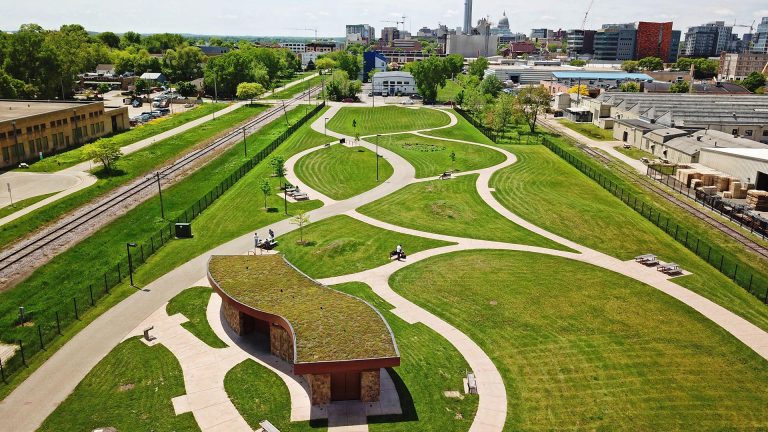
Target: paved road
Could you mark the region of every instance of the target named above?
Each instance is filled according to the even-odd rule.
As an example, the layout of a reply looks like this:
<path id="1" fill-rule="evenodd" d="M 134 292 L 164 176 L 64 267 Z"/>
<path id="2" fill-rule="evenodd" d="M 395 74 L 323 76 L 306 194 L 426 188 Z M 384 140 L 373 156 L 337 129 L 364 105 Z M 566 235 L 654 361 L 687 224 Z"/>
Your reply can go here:
<path id="1" fill-rule="evenodd" d="M 520 218 L 501 205 L 495 198 L 489 183 L 492 173 L 516 162 L 514 154 L 498 149 L 508 157 L 506 161 L 492 168 L 478 170 L 477 190 L 486 203 L 503 216 L 525 228 L 572 248 L 574 252 L 440 235 L 395 226 L 361 215 L 354 211 L 357 207 L 390 194 L 415 181 L 415 169 L 397 154 L 381 148 L 380 153 L 395 168 L 392 177 L 377 187 L 349 200 L 333 202 L 308 214 L 314 222 L 340 214 L 346 214 L 378 227 L 425 237 L 454 241 L 457 245 L 425 251 L 409 256 L 408 263 L 393 262 L 384 266 L 357 274 L 325 279 L 326 284 L 350 280 L 361 280 L 370 284 L 375 291 L 395 306 L 394 312 L 410 322 L 420 321 L 439 332 L 459 350 L 478 374 L 480 405 L 472 427 L 473 431 L 501 431 L 506 417 L 506 395 L 500 375 L 486 354 L 468 337 L 444 321 L 393 292 L 388 285 L 387 276 L 406 265 L 440 254 L 469 249 L 505 249 L 547 254 L 589 263 L 628 276 L 652 286 L 692 307 L 739 339 L 768 360 L 768 334 L 720 306 L 676 284 L 663 274 L 632 262 L 624 262 L 557 236 Z M 138 325 L 179 292 L 205 277 L 205 264 L 209 256 L 219 254 L 242 254 L 253 246 L 250 233 L 202 254 L 168 273 L 106 312 L 72 339 L 0 404 L 0 416 L 14 431 L 34 430 L 71 391 L 93 366 Z M 253 228 L 260 231 L 271 228 L 281 235 L 297 228 L 285 220 L 266 227 Z M 332 117 L 340 108 L 334 105 L 324 117 Z M 322 132 L 322 121 L 317 121 L 311 127 Z M 305 184 L 303 188 L 312 196 L 316 193 Z M 362 140 L 361 145 L 373 149 L 374 145 Z"/>

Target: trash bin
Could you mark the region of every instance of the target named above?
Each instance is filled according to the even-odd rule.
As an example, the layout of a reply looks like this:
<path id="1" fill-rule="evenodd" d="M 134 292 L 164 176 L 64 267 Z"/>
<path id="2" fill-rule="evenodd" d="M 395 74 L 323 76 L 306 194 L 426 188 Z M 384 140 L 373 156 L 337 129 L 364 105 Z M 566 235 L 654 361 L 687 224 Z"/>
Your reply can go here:
<path id="1" fill-rule="evenodd" d="M 192 238 L 192 232 L 190 223 L 175 223 L 175 236 L 180 239 L 187 238 Z"/>
<path id="2" fill-rule="evenodd" d="M 345 138 L 341 138 L 339 142 L 341 143 L 339 144 L 344 144 L 346 143 L 346 139 Z"/>

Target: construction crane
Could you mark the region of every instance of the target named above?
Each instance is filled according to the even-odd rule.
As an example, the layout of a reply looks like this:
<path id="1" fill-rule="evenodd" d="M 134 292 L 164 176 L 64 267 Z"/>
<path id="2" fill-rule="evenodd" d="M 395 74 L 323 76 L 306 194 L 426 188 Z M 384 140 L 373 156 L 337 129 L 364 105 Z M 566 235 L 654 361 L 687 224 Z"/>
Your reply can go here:
<path id="1" fill-rule="evenodd" d="M 403 32 L 405 32 L 405 25 L 406 21 L 405 20 L 407 17 L 403 15 L 402 17 L 402 21 L 398 20 L 383 20 L 380 22 L 396 23 L 396 26 L 400 24 L 404 25 L 403 26 Z"/>
<path id="2" fill-rule="evenodd" d="M 585 30 L 586 22 L 588 18 L 588 16 L 594 3 L 594 0 L 591 0 L 589 5 L 585 13 L 584 18 L 582 22 L 581 29 L 582 31 Z"/>
<path id="3" fill-rule="evenodd" d="M 318 29 L 316 28 L 291 28 L 288 30 L 312 31 L 313 33 L 314 31 L 314 39 L 317 40 L 318 38 Z"/>
<path id="4" fill-rule="evenodd" d="M 749 28 L 749 34 L 753 36 L 754 27 L 756 20 L 753 20 L 752 24 L 748 26 L 741 24 L 736 24 L 735 20 L 734 23 L 732 27 L 736 27 Z M 752 46 L 754 42 L 751 39 L 748 45 L 743 48 L 745 53 L 751 51 Z"/>

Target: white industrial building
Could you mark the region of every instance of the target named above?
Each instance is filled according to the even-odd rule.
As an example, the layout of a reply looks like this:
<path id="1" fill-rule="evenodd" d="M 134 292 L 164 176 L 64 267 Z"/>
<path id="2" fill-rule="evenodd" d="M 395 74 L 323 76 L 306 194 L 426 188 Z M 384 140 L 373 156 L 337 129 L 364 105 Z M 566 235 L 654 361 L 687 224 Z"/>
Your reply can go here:
<path id="1" fill-rule="evenodd" d="M 383 94 L 392 95 L 411 95 L 417 93 L 416 83 L 415 79 L 411 73 L 402 71 L 377 72 L 373 77 L 373 92 L 377 95 Z"/>
<path id="2" fill-rule="evenodd" d="M 756 189 L 768 191 L 768 146 L 765 148 L 704 148 L 700 149 L 699 163 L 708 167 L 739 178 L 746 184 L 754 184 Z"/>
<path id="3" fill-rule="evenodd" d="M 301 55 L 302 68 L 306 68 L 310 61 L 314 64 L 316 64 L 319 56 L 323 53 L 315 52 L 302 52 Z"/>

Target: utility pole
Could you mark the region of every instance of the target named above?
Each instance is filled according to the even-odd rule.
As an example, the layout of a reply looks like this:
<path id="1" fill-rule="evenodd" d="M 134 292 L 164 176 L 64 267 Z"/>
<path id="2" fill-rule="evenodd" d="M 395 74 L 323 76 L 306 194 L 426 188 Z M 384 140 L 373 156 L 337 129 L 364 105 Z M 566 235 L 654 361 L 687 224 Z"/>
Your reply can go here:
<path id="1" fill-rule="evenodd" d="M 162 219 L 165 219 L 164 210 L 164 205 L 161 186 L 160 177 L 160 173 L 156 171 L 156 179 L 157 183 L 160 202 L 161 211 L 161 215 Z"/>
<path id="2" fill-rule="evenodd" d="M 379 148 L 380 134 L 377 134 L 375 157 L 376 157 L 376 181 L 379 182 Z"/>
<path id="3" fill-rule="evenodd" d="M 242 128 L 243 136 L 244 155 L 244 157 L 248 158 L 247 157 L 247 144 L 246 135 L 246 131 L 245 127 Z"/>

